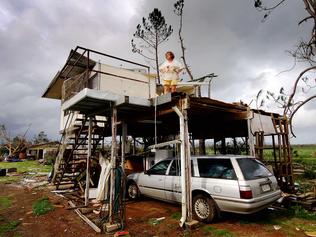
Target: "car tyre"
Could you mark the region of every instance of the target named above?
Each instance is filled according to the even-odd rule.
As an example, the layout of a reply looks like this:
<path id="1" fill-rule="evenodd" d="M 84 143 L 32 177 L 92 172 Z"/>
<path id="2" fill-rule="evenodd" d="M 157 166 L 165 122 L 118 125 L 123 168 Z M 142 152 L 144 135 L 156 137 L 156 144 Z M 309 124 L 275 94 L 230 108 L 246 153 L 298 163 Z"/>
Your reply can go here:
<path id="1" fill-rule="evenodd" d="M 130 182 L 127 186 L 127 195 L 130 200 L 137 200 L 139 197 L 139 190 L 136 183 L 134 182 Z"/>
<path id="2" fill-rule="evenodd" d="M 202 194 L 198 194 L 193 197 L 193 214 L 195 219 L 201 222 L 209 223 L 213 221 L 215 218 L 217 214 L 217 209 L 214 200 L 207 196 Z"/>

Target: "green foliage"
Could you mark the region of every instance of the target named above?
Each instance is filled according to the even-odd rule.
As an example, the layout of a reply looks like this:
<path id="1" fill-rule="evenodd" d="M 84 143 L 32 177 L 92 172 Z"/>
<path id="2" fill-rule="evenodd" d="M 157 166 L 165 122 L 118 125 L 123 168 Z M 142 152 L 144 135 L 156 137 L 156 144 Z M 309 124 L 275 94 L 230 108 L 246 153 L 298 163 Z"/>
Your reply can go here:
<path id="1" fill-rule="evenodd" d="M 184 4 L 184 0 L 178 0 L 174 5 L 174 11 L 176 15 L 181 16 L 183 13 Z"/>
<path id="2" fill-rule="evenodd" d="M 3 234 L 10 232 L 16 231 L 15 230 L 20 223 L 20 221 L 10 221 L 10 222 L 0 225 L 0 236 L 3 236 Z"/>
<path id="3" fill-rule="evenodd" d="M 254 3 L 255 8 L 258 8 L 262 6 L 262 4 L 261 0 L 255 0 Z"/>
<path id="4" fill-rule="evenodd" d="M 312 168 L 312 166 L 316 166 L 316 159 L 315 155 L 316 149 L 316 145 L 292 145 L 292 152 L 293 160 L 294 162 L 302 164 Z M 274 160 L 273 155 L 273 150 L 264 150 L 264 157 L 266 161 L 272 161 Z"/>
<path id="5" fill-rule="evenodd" d="M 296 150 L 293 151 L 293 156 L 295 157 L 299 157 L 298 151 Z"/>
<path id="6" fill-rule="evenodd" d="M 304 209 L 303 207 L 299 206 L 295 206 L 291 208 L 290 211 L 294 217 L 299 218 L 306 220 L 316 221 L 316 213 L 314 212 L 310 212 Z"/>
<path id="7" fill-rule="evenodd" d="M 36 144 L 46 143 L 50 141 L 48 138 L 47 134 L 43 131 L 42 131 L 36 136 L 34 136 L 33 143 Z"/>
<path id="8" fill-rule="evenodd" d="M 56 151 L 48 151 L 45 155 L 45 159 L 44 164 L 47 165 L 53 165 L 55 161 L 57 155 Z"/>
<path id="9" fill-rule="evenodd" d="M 173 214 L 172 212 L 171 218 L 174 219 L 179 220 L 181 217 L 181 213 L 179 212 L 174 212 Z"/>
<path id="10" fill-rule="evenodd" d="M 0 211 L 3 210 L 7 209 L 7 208 L 11 207 L 12 203 L 12 201 L 10 197 L 4 196 L 0 196 Z"/>
<path id="11" fill-rule="evenodd" d="M 35 202 L 32 207 L 33 213 L 38 216 L 41 215 L 47 214 L 49 212 L 54 210 L 54 208 L 52 204 L 50 202 L 47 197 L 43 197 Z"/>
<path id="12" fill-rule="evenodd" d="M 229 230 L 225 229 L 218 229 L 214 227 L 210 226 L 206 226 L 203 228 L 204 234 L 209 235 L 207 234 L 211 234 L 211 236 L 220 237 L 234 237 L 234 236 Z"/>
<path id="13" fill-rule="evenodd" d="M 316 175 L 315 168 L 313 167 L 306 167 L 305 171 L 304 172 L 304 178 L 309 179 L 316 179 Z"/>

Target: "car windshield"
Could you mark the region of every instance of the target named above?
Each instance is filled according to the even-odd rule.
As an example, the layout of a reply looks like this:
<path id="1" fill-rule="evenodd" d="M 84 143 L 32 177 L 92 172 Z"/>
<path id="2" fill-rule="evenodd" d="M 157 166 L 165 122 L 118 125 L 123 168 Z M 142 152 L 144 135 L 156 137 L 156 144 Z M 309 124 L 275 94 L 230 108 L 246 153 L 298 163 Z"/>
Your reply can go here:
<path id="1" fill-rule="evenodd" d="M 272 173 L 267 169 L 265 165 L 258 160 L 257 159 L 249 158 L 239 158 L 241 159 L 237 159 L 237 161 L 240 167 L 242 172 L 245 179 L 246 180 L 250 180 L 272 176 Z"/>

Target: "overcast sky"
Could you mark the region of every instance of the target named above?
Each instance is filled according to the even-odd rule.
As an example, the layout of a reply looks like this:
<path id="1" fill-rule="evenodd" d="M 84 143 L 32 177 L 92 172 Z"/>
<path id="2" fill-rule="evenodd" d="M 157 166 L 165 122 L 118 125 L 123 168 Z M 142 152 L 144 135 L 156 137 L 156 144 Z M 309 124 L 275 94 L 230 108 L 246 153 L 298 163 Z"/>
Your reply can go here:
<path id="1" fill-rule="evenodd" d="M 156 7 L 162 10 L 167 22 L 172 25 L 175 31 L 170 40 L 161 47 L 161 57 L 168 48 L 178 56 L 180 52 L 177 35 L 178 19 L 173 12 L 173 1 L 167 0 L 100 0 L 96 1 L 72 0 L 1 0 L 0 5 L 0 53 L 1 57 L 0 102 L 1 107 L 0 122 L 7 126 L 11 134 L 23 133 L 30 123 L 29 138 L 43 129 L 53 139 L 58 138 L 60 101 L 40 98 L 43 92 L 58 70 L 63 66 L 71 48 L 79 45 L 145 63 L 143 59 L 131 52 L 130 41 L 138 23 Z M 278 91 L 282 85 L 289 91 L 293 81 L 304 65 L 299 65 L 292 71 L 280 74 L 278 73 L 292 67 L 293 60 L 285 51 L 293 48 L 300 38 L 308 37 L 309 25 L 298 26 L 297 22 L 305 16 L 302 1 L 289 1 L 270 15 L 267 21 L 261 22 L 264 13 L 254 10 L 253 0 L 187 0 L 185 4 L 184 27 L 184 36 L 187 49 L 187 60 L 196 78 L 214 71 L 218 76 L 212 85 L 212 98 L 231 102 L 241 100 L 248 104 L 261 89 Z M 316 143 L 315 127 L 316 123 L 316 101 L 309 104 L 297 114 L 294 123 L 297 137 L 292 143 Z"/>

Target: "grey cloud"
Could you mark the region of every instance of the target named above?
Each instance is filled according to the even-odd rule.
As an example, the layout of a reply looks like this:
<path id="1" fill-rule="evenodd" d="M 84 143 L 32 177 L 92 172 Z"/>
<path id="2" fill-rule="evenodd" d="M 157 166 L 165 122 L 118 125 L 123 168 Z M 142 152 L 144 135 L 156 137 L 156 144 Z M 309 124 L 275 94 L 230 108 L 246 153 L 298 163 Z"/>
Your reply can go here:
<path id="1" fill-rule="evenodd" d="M 72 0 L 68 1 L 38 0 L 28 1 L 24 0 L 14 1 L 5 0 L 0 2 L 0 49 L 2 61 L 0 65 L 1 76 L 0 83 L 0 105 L 3 109 L 0 115 L 0 122 L 8 124 L 12 131 L 19 132 L 23 131 L 27 125 L 32 122 L 30 136 L 41 130 L 47 131 L 50 137 L 57 138 L 59 123 L 59 101 L 41 99 L 40 96 L 58 69 L 63 65 L 71 48 L 81 45 L 144 63 L 143 58 L 131 53 L 130 39 L 142 17 L 147 15 L 155 7 L 161 9 L 168 23 L 173 25 L 175 31 L 169 41 L 161 46 L 160 58 L 163 60 L 164 51 L 172 49 L 179 58 L 180 52 L 177 35 L 178 19 L 173 13 L 172 9 L 174 1 L 138 0 L 128 1 L 100 0 L 91 2 Z M 255 96 L 258 90 L 266 86 L 275 87 L 277 91 L 280 84 L 287 83 L 295 77 L 299 69 L 274 77 L 266 72 L 271 69 L 276 73 L 289 67 L 293 61 L 285 52 L 296 44 L 300 36 L 308 33 L 308 24 L 298 27 L 297 23 L 305 14 L 301 1 L 290 1 L 281 8 L 272 13 L 266 22 L 260 23 L 264 14 L 255 10 L 252 1 L 227 1 L 186 0 L 185 5 L 184 28 L 184 36 L 187 49 L 188 61 L 196 77 L 212 72 L 219 75 L 212 84 L 212 97 L 230 102 L 242 99 L 248 102 Z M 307 128 L 301 127 L 298 120 L 299 133 L 303 135 L 295 142 L 316 142 L 316 136 L 312 134 L 307 141 Z M 315 109 L 315 103 L 311 102 L 306 108 L 306 112 Z"/>

